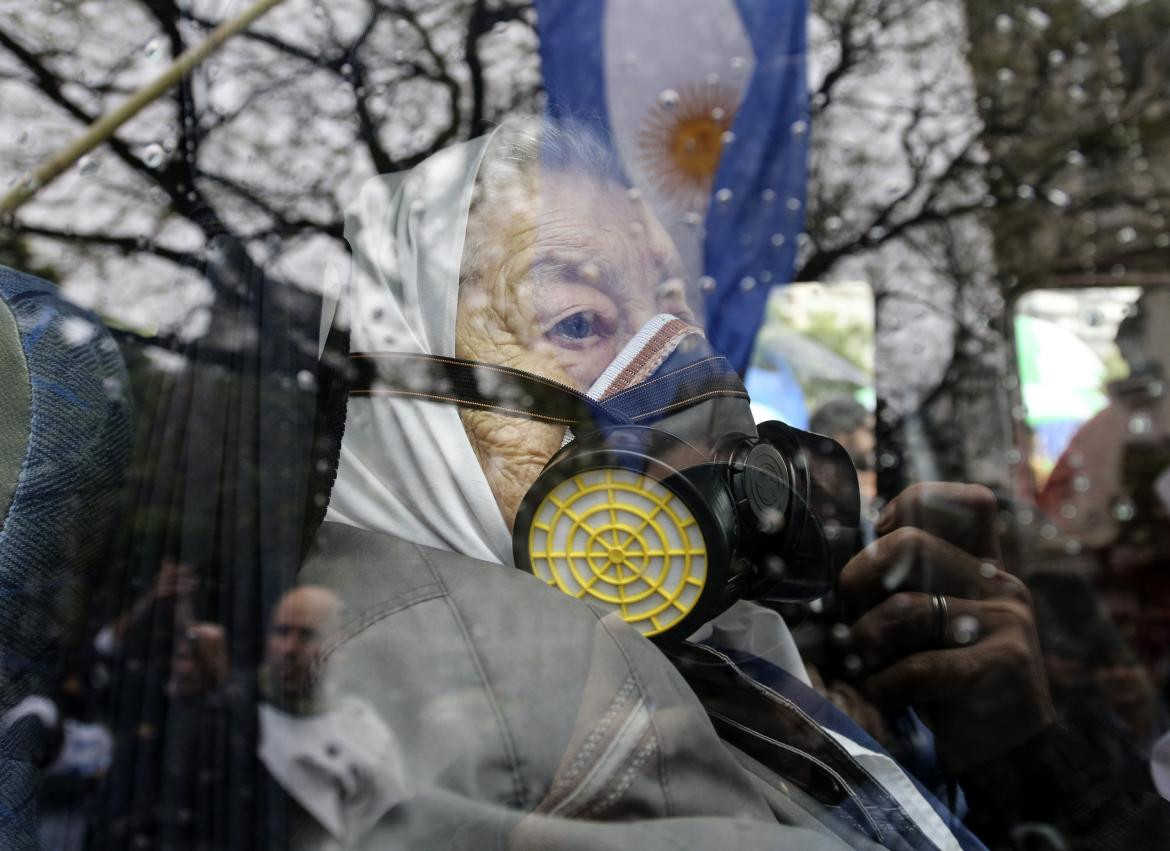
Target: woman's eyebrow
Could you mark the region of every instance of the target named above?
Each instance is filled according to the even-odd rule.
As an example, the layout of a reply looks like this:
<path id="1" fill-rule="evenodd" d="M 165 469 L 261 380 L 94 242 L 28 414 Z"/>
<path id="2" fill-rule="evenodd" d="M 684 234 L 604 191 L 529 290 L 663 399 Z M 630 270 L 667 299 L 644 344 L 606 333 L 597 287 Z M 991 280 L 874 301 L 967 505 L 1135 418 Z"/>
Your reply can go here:
<path id="1" fill-rule="evenodd" d="M 536 277 L 554 274 L 561 278 L 579 283 L 601 287 L 605 286 L 610 279 L 610 270 L 604 261 L 594 259 L 580 251 L 553 251 L 538 254 L 531 264 L 529 273 Z"/>

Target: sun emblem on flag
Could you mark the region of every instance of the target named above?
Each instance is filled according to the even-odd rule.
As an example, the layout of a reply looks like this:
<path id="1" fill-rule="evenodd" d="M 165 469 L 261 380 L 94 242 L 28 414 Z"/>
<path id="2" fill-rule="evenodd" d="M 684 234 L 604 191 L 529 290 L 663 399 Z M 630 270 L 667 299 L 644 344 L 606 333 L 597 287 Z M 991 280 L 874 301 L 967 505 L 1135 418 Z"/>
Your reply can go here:
<path id="1" fill-rule="evenodd" d="M 639 158 L 648 178 L 658 192 L 684 209 L 698 211 L 705 208 L 739 101 L 736 91 L 720 85 L 690 85 L 676 92 L 669 90 L 664 91 L 645 119 L 638 135 Z"/>

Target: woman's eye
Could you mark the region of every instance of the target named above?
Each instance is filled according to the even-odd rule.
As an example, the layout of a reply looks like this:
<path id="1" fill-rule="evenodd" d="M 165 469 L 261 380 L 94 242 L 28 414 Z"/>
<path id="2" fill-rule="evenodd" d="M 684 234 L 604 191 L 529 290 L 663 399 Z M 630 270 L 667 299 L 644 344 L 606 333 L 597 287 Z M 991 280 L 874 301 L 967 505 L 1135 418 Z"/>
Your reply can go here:
<path id="1" fill-rule="evenodd" d="M 556 323 L 551 330 L 552 334 L 567 340 L 580 341 L 589 338 L 597 333 L 597 318 L 595 314 L 586 312 L 578 312 Z"/>

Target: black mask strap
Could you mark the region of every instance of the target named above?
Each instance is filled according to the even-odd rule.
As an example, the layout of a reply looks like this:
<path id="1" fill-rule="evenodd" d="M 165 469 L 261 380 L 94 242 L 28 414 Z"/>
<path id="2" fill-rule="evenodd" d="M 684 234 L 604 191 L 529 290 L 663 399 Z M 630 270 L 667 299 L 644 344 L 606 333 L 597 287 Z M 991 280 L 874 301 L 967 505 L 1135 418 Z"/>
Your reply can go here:
<path id="1" fill-rule="evenodd" d="M 460 358 L 401 352 L 368 352 L 351 354 L 350 359 L 355 369 L 349 395 L 366 396 L 394 396 L 442 402 L 569 427 L 591 425 L 597 428 L 631 424 L 631 419 L 626 415 L 606 407 L 569 386 L 526 372 L 508 367 L 478 363 Z"/>

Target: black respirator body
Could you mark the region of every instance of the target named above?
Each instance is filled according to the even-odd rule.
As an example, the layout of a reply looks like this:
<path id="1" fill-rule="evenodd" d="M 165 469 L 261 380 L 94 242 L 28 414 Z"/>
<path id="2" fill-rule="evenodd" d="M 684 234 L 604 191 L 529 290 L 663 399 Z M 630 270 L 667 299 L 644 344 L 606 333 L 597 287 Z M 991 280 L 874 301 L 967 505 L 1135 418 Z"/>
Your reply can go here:
<path id="1" fill-rule="evenodd" d="M 831 591 L 841 567 L 858 548 L 859 502 L 857 477 L 847 451 L 833 440 L 772 421 L 755 425 L 741 380 L 724 359 L 711 353 L 702 335 L 690 334 L 673 350 L 649 379 L 603 400 L 605 409 L 632 421 L 578 432 L 550 460 L 521 503 L 513 530 L 514 563 L 568 594 L 615 611 L 646 636 L 684 638 L 740 599 L 769 599 L 788 602 L 812 601 Z"/>
<path id="2" fill-rule="evenodd" d="M 568 426 L 567 438 L 521 501 L 513 530 L 514 564 L 568 594 L 615 612 L 645 635 L 660 640 L 683 639 L 740 599 L 806 602 L 831 592 L 841 568 L 857 549 L 860 503 L 856 473 L 847 451 L 835 441 L 776 422 L 754 423 L 744 384 L 726 360 L 712 352 L 703 334 L 675 319 L 657 337 L 673 337 L 664 348 L 649 340 L 645 353 L 630 360 L 635 376 L 597 398 L 529 373 L 452 358 L 408 354 L 358 355 L 356 391 L 376 385 L 381 393 L 418 394 L 423 387 L 430 398 Z"/>

